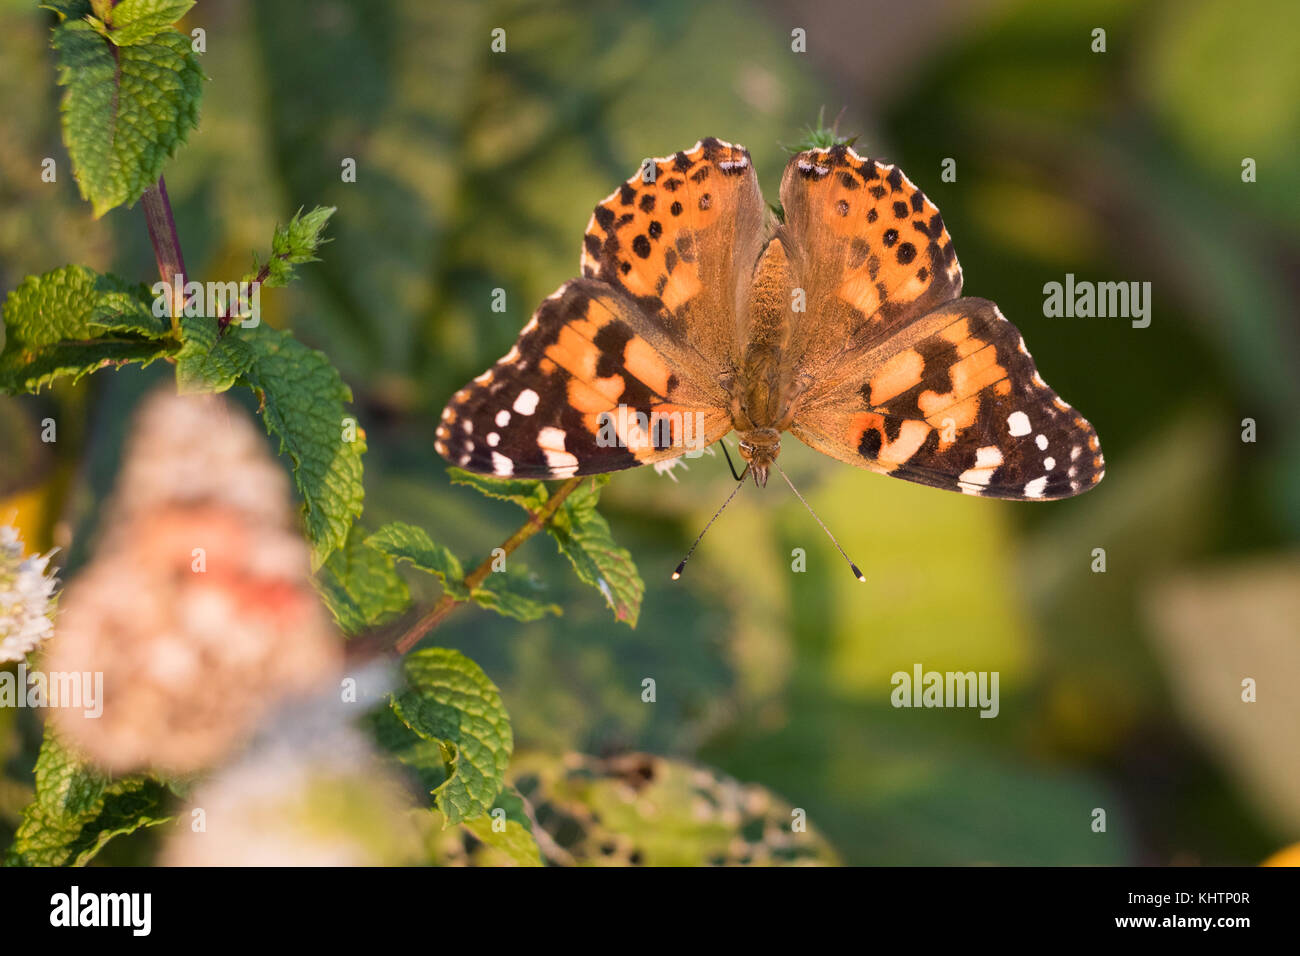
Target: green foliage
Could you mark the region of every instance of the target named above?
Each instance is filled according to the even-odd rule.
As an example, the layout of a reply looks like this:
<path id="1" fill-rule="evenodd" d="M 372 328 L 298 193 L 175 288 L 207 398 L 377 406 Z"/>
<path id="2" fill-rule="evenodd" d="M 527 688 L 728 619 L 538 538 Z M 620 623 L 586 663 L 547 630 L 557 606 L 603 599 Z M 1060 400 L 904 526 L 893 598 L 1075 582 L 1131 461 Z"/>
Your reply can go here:
<path id="1" fill-rule="evenodd" d="M 599 475 L 587 480 L 565 499 L 545 527 L 581 580 L 598 589 L 618 619 L 636 627 L 644 592 L 644 584 L 629 552 L 615 544 L 607 522 L 596 509 L 601 489 L 609 480 L 609 475 Z M 534 515 L 551 499 L 544 482 L 491 478 L 451 467 L 448 471 L 453 483 L 471 486 L 490 497 L 511 501 Z"/>
<path id="2" fill-rule="evenodd" d="M 317 206 L 304 215 L 300 208 L 288 224 L 277 225 L 273 239 L 271 256 L 266 265 L 254 271 L 259 277 L 265 269 L 264 284 L 268 287 L 280 287 L 288 284 L 294 277 L 294 265 L 320 260 L 314 255 L 319 246 L 329 240 L 323 238 L 323 230 L 337 208 L 333 207 Z"/>
<path id="3" fill-rule="evenodd" d="M 499 614 L 525 622 L 538 620 L 549 615 L 559 616 L 563 613 L 559 606 L 541 599 L 547 588 L 536 576 L 517 562 L 512 561 L 505 571 L 490 573 L 472 593 L 473 600 L 478 604 Z"/>
<path id="4" fill-rule="evenodd" d="M 100 33 L 120 48 L 145 42 L 170 27 L 194 6 L 194 0 L 122 0 L 102 12 L 104 19 L 90 17 L 86 19 Z"/>
<path id="5" fill-rule="evenodd" d="M 629 552 L 615 544 L 607 521 L 596 509 L 601 489 L 609 480 L 609 475 L 601 475 L 588 480 L 566 499 L 547 527 L 562 553 L 568 558 L 579 578 L 600 591 L 618 619 L 633 627 L 637 625 L 645 586 Z"/>
<path id="6" fill-rule="evenodd" d="M 539 512 L 549 498 L 549 492 L 544 482 L 532 480 L 495 478 L 466 471 L 460 468 L 452 467 L 447 470 L 453 484 L 465 485 L 474 488 L 487 497 L 513 502 L 531 513 Z"/>
<path id="7" fill-rule="evenodd" d="M 793 144 L 784 146 L 785 151 L 791 155 L 811 149 L 827 149 L 839 145 L 853 146 L 858 136 L 841 136 L 838 131 L 839 118 L 829 128 L 824 124 L 825 108 L 819 110 L 817 124 L 804 127 L 803 136 Z"/>
<path id="8" fill-rule="evenodd" d="M 264 422 L 269 433 L 279 438 L 281 454 L 287 453 L 292 462 L 295 483 L 303 499 L 303 511 L 312 545 L 313 570 L 345 542 L 353 522 L 361 513 L 364 495 L 361 458 L 366 445 L 359 431 L 353 441 L 345 438 L 345 422 L 351 418 L 347 406 L 353 396 L 326 355 L 301 344 L 288 333 L 262 325 L 246 339 L 254 353 L 254 360 L 244 377 L 259 396 Z"/>
<path id="9" fill-rule="evenodd" d="M 759 785 L 745 784 L 711 768 L 641 753 L 628 753 L 604 759 L 573 753 L 556 756 L 535 752 L 517 754 L 509 775 L 517 788 L 522 827 L 528 805 L 546 833 L 539 835 L 552 862 L 574 865 L 616 866 L 751 865 L 828 865 L 839 861 L 824 836 L 788 803 Z M 500 862 L 490 850 L 496 847 L 482 832 L 490 818 L 482 818 L 471 831 L 485 846 L 468 841 L 443 840 L 434 847 L 439 862 L 490 864 Z M 510 789 L 498 803 L 504 807 L 515 790 Z M 508 809 L 505 819 L 515 819 Z"/>
<path id="10" fill-rule="evenodd" d="M 446 547 L 433 542 L 424 530 L 406 523 L 395 522 L 386 525 L 367 539 L 367 545 L 394 560 L 404 561 L 418 569 L 437 576 L 441 582 L 445 593 L 460 601 L 470 598 L 470 590 L 463 584 L 464 573 L 459 559 Z"/>
<path id="11" fill-rule="evenodd" d="M 176 356 L 176 371 L 177 389 L 180 394 L 224 392 L 234 385 L 252 366 L 257 356 L 249 343 L 237 335 L 220 335 L 218 320 L 212 317 L 201 316 L 181 316 L 180 323 L 183 344 Z"/>
<path id="12" fill-rule="evenodd" d="M 29 276 L 7 296 L 3 306 L 6 340 L 0 355 L 0 389 L 11 393 L 34 392 L 60 376 L 71 376 L 74 381 L 98 368 L 134 362 L 147 363 L 172 351 L 174 347 L 160 338 L 166 330 L 152 319 L 146 287 L 111 276 L 102 276 L 85 267 L 70 265 L 39 276 Z"/>
<path id="13" fill-rule="evenodd" d="M 531 821 L 526 813 L 522 798 L 512 788 L 506 788 L 499 796 L 489 814 L 464 823 L 464 828 L 484 845 L 500 853 L 513 863 L 520 866 L 542 866 L 541 855 L 534 835 Z"/>
<path id="14" fill-rule="evenodd" d="M 33 802 L 28 806 L 14 841 L 6 853 L 5 866 L 80 866 L 90 861 L 111 838 L 171 821 L 165 807 L 169 792 L 167 786 L 151 777 L 136 775 L 113 779 L 82 763 L 63 746 L 52 731 L 47 731 L 35 768 L 36 793 Z"/>
<path id="15" fill-rule="evenodd" d="M 316 586 L 343 632 L 350 637 L 384 624 L 406 609 L 410 602 L 409 588 L 396 572 L 392 557 L 363 537 L 358 526 L 354 525 L 343 547 L 334 552 L 318 571 L 315 580 Z"/>
<path id="16" fill-rule="evenodd" d="M 158 20 L 180 4 L 133 2 L 115 7 L 113 16 L 123 18 L 120 29 L 108 29 L 92 20 L 67 19 L 54 28 L 52 43 L 57 55 L 59 85 L 67 88 L 62 103 L 64 138 L 83 197 L 92 203 L 96 218 L 120 204 L 132 204 L 160 177 L 164 165 L 197 124 L 203 77 L 188 40 Z"/>
<path id="17" fill-rule="evenodd" d="M 499 692 L 478 665 L 457 651 L 433 647 L 412 652 L 404 661 L 406 688 L 391 697 L 391 713 L 406 731 L 402 733 L 382 714 L 380 720 L 380 742 L 415 770 L 429 787 L 435 807 L 450 826 L 488 813 L 502 788 L 513 747 L 513 731 Z"/>
<path id="18" fill-rule="evenodd" d="M 436 575 L 443 585 L 444 593 L 459 601 L 472 600 L 480 606 L 520 621 L 533 621 L 550 614 L 560 615 L 561 610 L 557 605 L 539 600 L 544 587 L 535 577 L 516 562 L 509 563 L 505 570 L 490 572 L 482 583 L 471 590 L 464 583 L 465 575 L 460 560 L 446 547 L 433 542 L 424 530 L 408 524 L 397 522 L 385 526 L 369 538 L 367 543 L 395 559 L 406 562 L 424 572 Z"/>

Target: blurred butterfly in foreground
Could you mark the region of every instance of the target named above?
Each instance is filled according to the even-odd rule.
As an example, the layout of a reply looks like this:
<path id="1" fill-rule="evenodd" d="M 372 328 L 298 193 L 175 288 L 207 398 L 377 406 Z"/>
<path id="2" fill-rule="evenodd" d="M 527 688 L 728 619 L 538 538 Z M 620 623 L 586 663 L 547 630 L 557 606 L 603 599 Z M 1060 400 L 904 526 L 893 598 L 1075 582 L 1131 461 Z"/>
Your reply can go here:
<path id="1" fill-rule="evenodd" d="M 897 167 L 862 157 L 847 145 L 803 151 L 790 158 L 779 187 L 785 221 L 776 221 L 765 207 L 747 149 L 710 138 L 672 156 L 646 161 L 639 172 L 597 206 L 585 234 L 580 277 L 564 284 L 541 304 L 507 355 L 452 397 L 437 431 L 436 451 L 463 469 L 501 476 L 551 479 L 613 471 L 698 453 L 735 429 L 745 467 L 725 509 L 749 473 L 761 487 L 777 462 L 783 431 L 839 461 L 932 487 L 996 498 L 1027 500 L 1061 499 L 1087 491 L 1102 478 L 1104 464 L 1096 432 L 1040 378 L 1020 333 L 990 300 L 961 296 L 962 273 L 939 211 Z"/>

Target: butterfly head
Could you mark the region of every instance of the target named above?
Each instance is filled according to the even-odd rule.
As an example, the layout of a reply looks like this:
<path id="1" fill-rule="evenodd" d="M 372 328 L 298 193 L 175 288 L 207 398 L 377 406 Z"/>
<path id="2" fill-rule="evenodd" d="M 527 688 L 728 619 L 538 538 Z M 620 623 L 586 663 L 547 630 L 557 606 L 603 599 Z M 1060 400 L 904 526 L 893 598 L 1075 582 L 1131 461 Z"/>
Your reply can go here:
<path id="1" fill-rule="evenodd" d="M 739 441 L 739 450 L 742 457 L 747 463 L 756 483 L 759 487 L 765 487 L 769 469 L 776 459 L 780 450 L 780 432 L 773 428 L 754 428 L 743 433 Z"/>

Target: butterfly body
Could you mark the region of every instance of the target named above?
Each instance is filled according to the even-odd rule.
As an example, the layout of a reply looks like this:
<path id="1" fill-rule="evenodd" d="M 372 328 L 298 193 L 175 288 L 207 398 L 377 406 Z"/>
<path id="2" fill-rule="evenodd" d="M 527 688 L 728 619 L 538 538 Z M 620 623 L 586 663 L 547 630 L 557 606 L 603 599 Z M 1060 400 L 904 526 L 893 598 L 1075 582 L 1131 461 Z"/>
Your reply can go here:
<path id="1" fill-rule="evenodd" d="M 1020 335 L 991 301 L 961 296 L 962 274 L 938 209 L 896 167 L 862 157 L 845 145 L 792 156 L 780 182 L 784 223 L 767 214 L 747 150 L 709 138 L 689 150 L 652 161 L 597 206 L 584 235 L 581 274 L 542 303 L 507 356 L 452 397 L 438 430 L 436 450 L 462 468 L 506 476 L 553 478 L 613 471 L 694 453 L 734 430 L 755 482 L 763 486 L 787 431 L 815 449 L 855 466 L 934 487 L 982 496 L 1029 500 L 1067 497 L 1091 488 L 1104 473 L 1099 443 L 1092 427 L 1041 380 Z"/>

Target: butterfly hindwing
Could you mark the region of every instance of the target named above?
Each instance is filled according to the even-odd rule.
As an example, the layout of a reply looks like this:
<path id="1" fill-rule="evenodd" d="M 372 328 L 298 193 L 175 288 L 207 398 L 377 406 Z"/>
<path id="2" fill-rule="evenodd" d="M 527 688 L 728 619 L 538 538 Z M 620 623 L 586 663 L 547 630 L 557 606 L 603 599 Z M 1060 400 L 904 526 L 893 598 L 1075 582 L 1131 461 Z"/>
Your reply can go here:
<path id="1" fill-rule="evenodd" d="M 1073 496 L 1093 486 L 1104 474 L 1104 462 L 1094 428 L 1042 381 L 1018 331 L 989 300 L 962 297 L 920 318 L 907 331 L 860 356 L 857 375 L 848 375 L 837 389 L 797 413 L 791 431 L 811 447 L 851 464 L 934 487 L 990 497 L 1013 499 L 1052 499 Z"/>
<path id="2" fill-rule="evenodd" d="M 731 424 L 725 412 L 679 378 L 670 363 L 641 332 L 650 322 L 626 296 L 594 279 L 578 279 L 565 284 L 542 304 L 522 332 L 515 346 L 494 366 L 456 393 L 442 413 L 435 449 L 455 465 L 473 471 L 504 476 L 558 478 L 614 471 L 680 455 L 694 447 L 703 448 L 727 432 Z"/>

